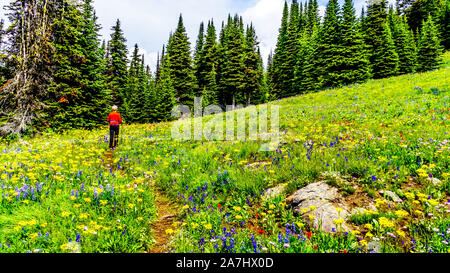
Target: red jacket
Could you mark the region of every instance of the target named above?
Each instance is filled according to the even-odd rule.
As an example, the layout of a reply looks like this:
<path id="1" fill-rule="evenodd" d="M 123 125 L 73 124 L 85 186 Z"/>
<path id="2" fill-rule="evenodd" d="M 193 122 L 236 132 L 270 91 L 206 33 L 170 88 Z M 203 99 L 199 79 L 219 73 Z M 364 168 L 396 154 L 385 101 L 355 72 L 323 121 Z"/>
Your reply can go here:
<path id="1" fill-rule="evenodd" d="M 122 124 L 122 120 L 120 114 L 116 112 L 113 112 L 109 114 L 108 119 L 109 125 L 120 125 L 121 122 Z"/>

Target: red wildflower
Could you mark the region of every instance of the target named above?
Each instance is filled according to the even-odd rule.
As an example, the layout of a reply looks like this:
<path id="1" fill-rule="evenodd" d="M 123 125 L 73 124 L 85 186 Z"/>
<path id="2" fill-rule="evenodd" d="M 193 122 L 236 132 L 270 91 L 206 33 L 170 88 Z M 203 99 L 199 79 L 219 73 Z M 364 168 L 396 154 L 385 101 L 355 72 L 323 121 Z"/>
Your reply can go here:
<path id="1" fill-rule="evenodd" d="M 218 208 L 220 209 L 221 208 L 221 204 L 218 204 Z"/>
<path id="2" fill-rule="evenodd" d="M 261 230 L 258 230 L 258 233 L 261 234 L 265 234 L 265 231 Z"/>
<path id="3" fill-rule="evenodd" d="M 310 232 L 305 233 L 307 234 L 308 239 L 311 239 L 312 235 L 312 233 Z"/>

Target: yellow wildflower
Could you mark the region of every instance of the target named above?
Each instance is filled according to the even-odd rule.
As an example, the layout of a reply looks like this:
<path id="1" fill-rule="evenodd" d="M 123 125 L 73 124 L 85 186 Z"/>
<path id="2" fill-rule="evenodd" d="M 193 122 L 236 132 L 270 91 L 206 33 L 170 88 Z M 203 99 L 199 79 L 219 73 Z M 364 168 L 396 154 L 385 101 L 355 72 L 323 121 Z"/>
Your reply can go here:
<path id="1" fill-rule="evenodd" d="M 174 230 L 172 229 L 167 229 L 166 231 L 166 235 L 167 233 L 169 235 L 174 233 Z"/>
<path id="2" fill-rule="evenodd" d="M 70 212 L 63 211 L 61 214 L 62 217 L 66 217 L 70 216 Z"/>
<path id="3" fill-rule="evenodd" d="M 369 230 L 373 230 L 373 225 L 368 223 L 369 224 L 366 224 L 363 226 Z"/>
<path id="4" fill-rule="evenodd" d="M 404 218 L 409 215 L 409 213 L 403 210 L 399 210 L 395 212 L 396 216 L 400 218 Z"/>

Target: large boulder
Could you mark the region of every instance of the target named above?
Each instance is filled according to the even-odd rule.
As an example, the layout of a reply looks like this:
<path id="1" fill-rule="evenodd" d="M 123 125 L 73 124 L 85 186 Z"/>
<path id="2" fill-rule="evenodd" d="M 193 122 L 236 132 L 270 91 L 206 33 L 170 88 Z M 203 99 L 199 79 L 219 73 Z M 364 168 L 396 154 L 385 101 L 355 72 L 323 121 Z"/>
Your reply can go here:
<path id="1" fill-rule="evenodd" d="M 295 215 L 299 215 L 313 227 L 317 229 L 320 229 L 325 232 L 342 231 L 348 231 L 351 229 L 344 223 L 336 224 L 335 220 L 343 219 L 345 220 L 349 213 L 350 208 L 348 208 L 345 204 L 339 203 L 341 196 L 336 188 L 329 186 L 325 181 L 313 183 L 295 192 L 287 201 L 288 205 L 292 208 Z"/>

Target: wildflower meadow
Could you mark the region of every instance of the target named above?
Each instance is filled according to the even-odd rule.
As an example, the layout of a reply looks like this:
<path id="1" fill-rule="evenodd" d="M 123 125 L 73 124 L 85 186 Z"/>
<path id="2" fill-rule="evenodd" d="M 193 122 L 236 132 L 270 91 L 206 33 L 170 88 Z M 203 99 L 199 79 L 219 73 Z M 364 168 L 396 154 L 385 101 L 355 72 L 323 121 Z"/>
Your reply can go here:
<path id="1" fill-rule="evenodd" d="M 387 253 L 450 252 L 450 154 L 449 127 L 450 56 L 447 52 L 442 68 L 430 72 L 411 74 L 298 96 L 269 103 L 280 107 L 280 144 L 274 151 L 260 151 L 262 140 L 175 140 L 170 137 L 173 123 L 126 125 L 122 128 L 119 146 L 114 152 L 108 151 L 108 133 L 106 127 L 92 130 L 69 130 L 63 133 L 45 133 L 36 137 L 0 142 L 0 253 L 136 253 L 159 252 L 188 253 L 354 253 L 380 252 Z M 331 233 L 312 227 L 306 213 L 318 209 L 313 206 L 296 215 L 285 200 L 294 192 L 314 182 L 325 180 L 355 207 L 360 203 L 371 201 L 373 208 L 333 219 L 336 226 Z M 281 185 L 286 190 L 281 194 L 266 196 L 267 190 Z M 395 202 L 386 194 L 380 194 L 380 190 L 392 192 L 401 199 Z M 205 122 L 213 117 L 204 117 Z"/>

